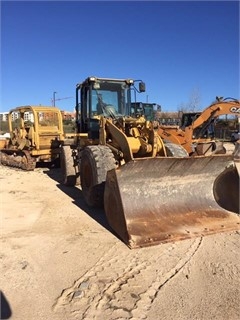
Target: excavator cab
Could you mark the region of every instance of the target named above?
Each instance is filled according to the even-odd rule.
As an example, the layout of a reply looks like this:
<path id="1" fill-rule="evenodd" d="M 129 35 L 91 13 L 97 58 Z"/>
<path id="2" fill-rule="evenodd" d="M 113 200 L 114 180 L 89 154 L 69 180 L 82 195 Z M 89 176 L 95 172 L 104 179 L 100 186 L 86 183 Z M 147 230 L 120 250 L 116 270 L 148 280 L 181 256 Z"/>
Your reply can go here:
<path id="1" fill-rule="evenodd" d="M 184 129 L 184 128 L 189 126 L 192 125 L 193 122 L 200 116 L 201 112 L 187 112 L 189 113 L 184 113 L 182 114 L 181 123 L 181 128 Z"/>

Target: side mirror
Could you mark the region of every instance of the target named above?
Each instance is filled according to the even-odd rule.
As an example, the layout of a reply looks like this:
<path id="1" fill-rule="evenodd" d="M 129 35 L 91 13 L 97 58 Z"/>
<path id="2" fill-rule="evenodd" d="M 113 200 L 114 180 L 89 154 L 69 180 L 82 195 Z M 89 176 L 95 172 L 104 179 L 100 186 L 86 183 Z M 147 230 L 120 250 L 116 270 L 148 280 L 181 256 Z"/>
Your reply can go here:
<path id="1" fill-rule="evenodd" d="M 139 85 L 139 92 L 145 92 L 146 90 L 145 83 L 144 82 L 140 82 Z"/>

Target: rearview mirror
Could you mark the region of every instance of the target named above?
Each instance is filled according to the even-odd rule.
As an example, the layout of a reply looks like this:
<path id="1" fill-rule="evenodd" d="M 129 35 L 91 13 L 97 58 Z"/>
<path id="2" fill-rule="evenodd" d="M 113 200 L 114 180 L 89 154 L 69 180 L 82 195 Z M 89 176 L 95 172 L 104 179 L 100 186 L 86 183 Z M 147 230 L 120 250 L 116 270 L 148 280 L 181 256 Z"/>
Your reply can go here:
<path id="1" fill-rule="evenodd" d="M 139 85 L 139 92 L 145 92 L 146 91 L 145 84 L 144 82 L 140 82 Z"/>

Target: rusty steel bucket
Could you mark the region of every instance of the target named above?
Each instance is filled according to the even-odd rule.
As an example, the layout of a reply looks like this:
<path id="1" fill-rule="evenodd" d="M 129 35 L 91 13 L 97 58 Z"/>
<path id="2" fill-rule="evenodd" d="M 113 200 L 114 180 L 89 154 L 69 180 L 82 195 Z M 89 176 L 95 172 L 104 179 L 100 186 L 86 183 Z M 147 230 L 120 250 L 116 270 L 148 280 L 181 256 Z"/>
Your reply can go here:
<path id="1" fill-rule="evenodd" d="M 206 157 L 172 158 L 166 157 L 134 160 L 126 164 L 119 169 L 108 171 L 105 188 L 104 201 L 105 211 L 109 225 L 118 236 L 131 248 L 148 246 L 211 234 L 240 229 L 239 204 L 239 178 L 232 155 L 214 155 Z"/>

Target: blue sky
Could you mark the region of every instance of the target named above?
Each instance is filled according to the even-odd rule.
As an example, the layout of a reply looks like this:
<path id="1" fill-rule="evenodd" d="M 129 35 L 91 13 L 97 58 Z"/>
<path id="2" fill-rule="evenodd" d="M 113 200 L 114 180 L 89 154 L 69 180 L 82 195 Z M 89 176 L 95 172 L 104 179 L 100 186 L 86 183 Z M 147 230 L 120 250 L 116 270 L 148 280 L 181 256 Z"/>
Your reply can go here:
<path id="1" fill-rule="evenodd" d="M 73 111 L 75 102 L 75 86 L 89 76 L 142 79 L 146 84 L 146 92 L 138 96 L 138 101 L 160 103 L 163 111 L 174 111 L 191 100 L 191 96 L 197 93 L 200 99 L 200 110 L 212 103 L 216 96 L 239 98 L 239 1 L 233 1 L 85 1 L 1 1 L 1 90 L 0 111 L 6 111 L 19 105 L 50 105 L 54 90 L 56 93 L 56 104 L 60 109 Z"/>

